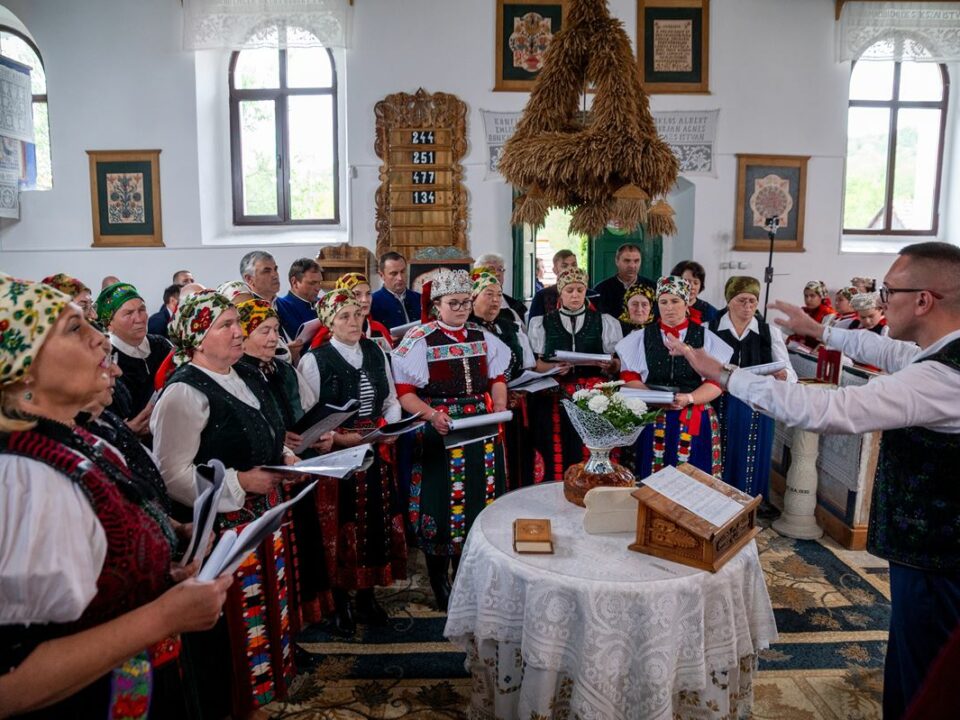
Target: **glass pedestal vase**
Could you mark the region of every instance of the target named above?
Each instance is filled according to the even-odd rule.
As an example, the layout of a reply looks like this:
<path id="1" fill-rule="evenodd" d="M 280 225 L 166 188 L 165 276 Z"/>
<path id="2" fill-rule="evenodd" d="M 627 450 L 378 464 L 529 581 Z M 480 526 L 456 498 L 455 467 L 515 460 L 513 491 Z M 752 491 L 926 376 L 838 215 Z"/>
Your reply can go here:
<path id="1" fill-rule="evenodd" d="M 585 461 L 571 466 L 564 472 L 564 495 L 567 500 L 584 508 L 584 497 L 588 491 L 596 487 L 635 487 L 635 479 L 633 474 L 624 467 L 611 461 L 609 456 L 614 447 L 594 447 L 586 446 L 591 456 Z"/>

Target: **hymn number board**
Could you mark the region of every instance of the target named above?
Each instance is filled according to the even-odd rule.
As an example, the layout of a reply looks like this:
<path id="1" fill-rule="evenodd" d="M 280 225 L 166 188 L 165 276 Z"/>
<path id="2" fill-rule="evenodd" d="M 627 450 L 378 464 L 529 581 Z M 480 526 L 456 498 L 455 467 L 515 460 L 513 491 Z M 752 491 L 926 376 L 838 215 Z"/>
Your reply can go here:
<path id="1" fill-rule="evenodd" d="M 441 94 L 428 95 L 421 90 L 414 96 L 402 94 L 391 96 L 377 105 L 378 126 L 377 153 L 383 161 L 380 174 L 381 184 L 377 196 L 378 255 L 388 249 L 401 252 L 412 258 L 423 247 L 466 247 L 466 194 L 462 184 L 462 168 L 460 161 L 465 153 L 465 105 L 452 96 Z"/>

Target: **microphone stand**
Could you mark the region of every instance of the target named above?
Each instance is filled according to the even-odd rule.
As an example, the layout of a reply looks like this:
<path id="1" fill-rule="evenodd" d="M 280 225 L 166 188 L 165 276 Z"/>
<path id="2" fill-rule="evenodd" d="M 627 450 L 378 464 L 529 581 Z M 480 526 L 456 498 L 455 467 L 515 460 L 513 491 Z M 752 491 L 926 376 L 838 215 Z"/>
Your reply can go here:
<path id="1" fill-rule="evenodd" d="M 773 264 L 774 244 L 776 234 L 780 224 L 780 220 L 778 216 L 766 218 L 766 225 L 769 241 L 768 263 L 764 273 L 765 293 L 763 319 L 766 323 L 767 315 L 767 306 L 769 302 L 770 286 L 773 282 L 774 272 Z"/>

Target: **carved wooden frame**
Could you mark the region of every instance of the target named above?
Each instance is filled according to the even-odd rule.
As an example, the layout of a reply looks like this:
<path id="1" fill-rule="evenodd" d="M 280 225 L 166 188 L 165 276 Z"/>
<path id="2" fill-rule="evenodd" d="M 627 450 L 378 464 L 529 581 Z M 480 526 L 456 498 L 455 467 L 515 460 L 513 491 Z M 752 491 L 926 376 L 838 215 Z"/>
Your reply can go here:
<path id="1" fill-rule="evenodd" d="M 451 133 L 451 162 L 449 169 L 452 175 L 451 206 L 453 221 L 448 225 L 450 241 L 447 245 L 467 252 L 468 195 L 463 182 L 463 167 L 461 163 L 467 151 L 466 119 L 467 105 L 454 95 L 445 93 L 428 93 L 421 87 L 415 94 L 395 93 L 376 103 L 374 110 L 376 121 L 375 152 L 382 162 L 379 173 L 380 184 L 375 196 L 377 241 L 376 252 L 377 257 L 388 251 L 396 251 L 409 258 L 424 246 L 396 242 L 393 236 L 393 222 L 390 198 L 390 131 L 397 128 L 428 127 L 448 129 Z"/>

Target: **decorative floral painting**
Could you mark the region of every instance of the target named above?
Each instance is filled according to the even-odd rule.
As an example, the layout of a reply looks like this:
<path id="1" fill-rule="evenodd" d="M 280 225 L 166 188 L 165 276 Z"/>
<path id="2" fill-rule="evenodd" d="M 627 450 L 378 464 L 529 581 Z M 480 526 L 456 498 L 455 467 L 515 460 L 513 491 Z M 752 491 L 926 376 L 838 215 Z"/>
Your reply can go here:
<path id="1" fill-rule="evenodd" d="M 529 91 L 543 64 L 545 55 L 554 34 L 559 31 L 565 19 L 567 9 L 565 0 L 497 0 L 496 69 L 495 90 L 518 91 Z"/>
<path id="2" fill-rule="evenodd" d="M 750 250 L 767 251 L 769 247 L 768 224 L 771 218 L 776 218 L 778 226 L 774 243 L 774 250 L 803 252 L 803 234 L 807 156 L 738 155 L 737 204 L 736 225 L 734 250 Z"/>
<path id="3" fill-rule="evenodd" d="M 94 247 L 162 246 L 159 165 L 159 150 L 138 151 L 89 151 Z"/>

